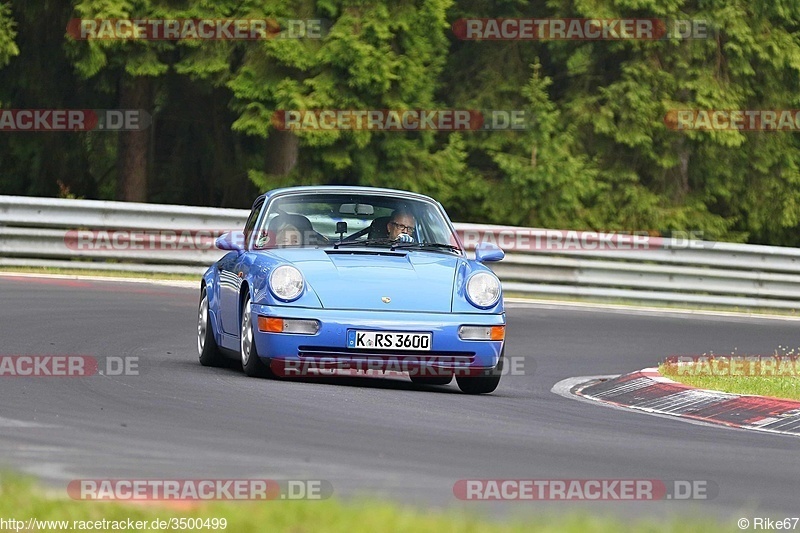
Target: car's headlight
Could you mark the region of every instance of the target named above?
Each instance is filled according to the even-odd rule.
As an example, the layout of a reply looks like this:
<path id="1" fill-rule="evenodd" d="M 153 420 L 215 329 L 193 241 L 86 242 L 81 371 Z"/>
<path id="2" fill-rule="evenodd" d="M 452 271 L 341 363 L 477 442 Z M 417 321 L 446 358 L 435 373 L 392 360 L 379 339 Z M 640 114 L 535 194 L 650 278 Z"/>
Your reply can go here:
<path id="1" fill-rule="evenodd" d="M 467 283 L 466 290 L 467 297 L 472 304 L 481 308 L 486 308 L 494 306 L 499 299 L 501 291 L 501 286 L 499 280 L 493 275 L 486 272 L 479 272 L 470 277 Z"/>
<path id="2" fill-rule="evenodd" d="M 298 269 L 289 265 L 283 265 L 276 268 L 270 276 L 269 281 L 270 288 L 274 295 L 280 299 L 286 301 L 290 301 L 298 298 L 302 293 L 304 286 L 304 280 L 302 275 Z"/>

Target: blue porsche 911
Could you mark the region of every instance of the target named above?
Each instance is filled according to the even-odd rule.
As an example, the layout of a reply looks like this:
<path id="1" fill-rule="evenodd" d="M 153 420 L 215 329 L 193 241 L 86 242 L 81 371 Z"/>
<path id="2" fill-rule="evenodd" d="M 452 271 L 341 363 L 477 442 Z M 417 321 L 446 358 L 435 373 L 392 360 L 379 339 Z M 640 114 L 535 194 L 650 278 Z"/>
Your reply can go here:
<path id="1" fill-rule="evenodd" d="M 330 368 L 383 373 L 394 371 L 406 374 L 417 384 L 447 385 L 455 377 L 461 391 L 474 395 L 495 391 L 502 373 L 506 322 L 500 280 L 482 263 L 503 259 L 503 251 L 489 242 L 477 245 L 474 260 L 470 259 L 442 206 L 428 196 L 395 190 L 363 187 L 319 186 L 276 189 L 257 198 L 243 230 L 220 236 L 215 245 L 229 252 L 207 270 L 202 278 L 198 322 L 198 347 L 200 364 L 218 367 L 226 357 L 238 357 L 247 376 L 304 376 Z"/>

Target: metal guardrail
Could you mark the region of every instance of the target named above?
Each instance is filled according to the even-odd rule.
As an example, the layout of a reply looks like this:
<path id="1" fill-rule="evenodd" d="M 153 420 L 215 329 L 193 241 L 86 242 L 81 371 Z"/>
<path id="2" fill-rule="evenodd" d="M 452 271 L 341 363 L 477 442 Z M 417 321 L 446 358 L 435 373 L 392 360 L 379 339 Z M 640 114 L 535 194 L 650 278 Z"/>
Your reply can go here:
<path id="1" fill-rule="evenodd" d="M 800 308 L 800 249 L 701 241 L 677 247 L 667 239 L 653 238 L 644 249 L 589 249 L 582 247 L 571 249 L 555 246 L 512 246 L 502 262 L 489 264 L 502 280 L 506 292 L 530 295 L 723 306 L 791 309 Z M 0 196 L 0 266 L 50 266 L 62 268 L 198 274 L 225 253 L 213 247 L 213 237 L 223 232 L 241 229 L 248 214 L 246 210 L 84 200 Z M 529 236 L 547 230 L 467 224 L 455 224 L 464 241 L 473 244 L 484 237 L 524 233 Z M 119 236 L 114 230 L 125 230 L 124 234 L 156 232 L 168 241 L 165 246 L 123 249 L 113 244 Z M 95 247 L 78 247 L 79 231 L 97 230 L 108 242 L 108 246 Z"/>
<path id="2" fill-rule="evenodd" d="M 0 226 L 73 229 L 85 227 L 99 229 L 161 229 L 182 230 L 240 228 L 248 214 L 246 210 L 198 207 L 141 203 L 10 196 L 0 196 Z"/>

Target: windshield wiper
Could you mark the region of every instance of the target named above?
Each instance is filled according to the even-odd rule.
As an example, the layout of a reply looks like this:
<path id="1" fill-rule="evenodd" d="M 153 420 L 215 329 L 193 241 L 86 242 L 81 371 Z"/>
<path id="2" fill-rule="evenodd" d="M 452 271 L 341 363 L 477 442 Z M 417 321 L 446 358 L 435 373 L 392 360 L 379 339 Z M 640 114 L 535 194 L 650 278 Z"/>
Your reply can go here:
<path id="1" fill-rule="evenodd" d="M 359 246 L 382 245 L 390 245 L 394 243 L 392 240 L 385 238 L 381 239 L 371 239 L 356 241 L 358 240 L 348 241 L 337 241 L 333 243 L 333 248 L 337 250 L 339 246 Z"/>
<path id="2" fill-rule="evenodd" d="M 398 243 L 393 243 L 392 249 L 424 249 L 445 250 L 457 253 L 461 251 L 459 247 L 453 245 L 440 243 L 432 243 L 428 242 L 418 243 Z"/>

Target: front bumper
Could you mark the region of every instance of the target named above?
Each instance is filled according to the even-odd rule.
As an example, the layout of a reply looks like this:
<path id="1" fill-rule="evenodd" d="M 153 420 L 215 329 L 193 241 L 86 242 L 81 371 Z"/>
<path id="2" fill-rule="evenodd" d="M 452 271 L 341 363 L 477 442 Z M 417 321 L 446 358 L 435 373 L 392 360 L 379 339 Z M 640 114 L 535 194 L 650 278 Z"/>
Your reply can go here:
<path id="1" fill-rule="evenodd" d="M 270 333 L 254 330 L 255 343 L 260 357 L 289 365 L 315 366 L 321 368 L 339 367 L 378 370 L 397 370 L 406 372 L 421 368 L 486 370 L 494 368 L 499 361 L 504 341 L 480 340 L 461 340 L 458 334 L 459 327 L 464 325 L 493 326 L 505 325 L 505 314 L 468 314 L 343 310 L 298 308 L 252 304 L 251 310 L 256 324 L 256 316 L 277 317 L 287 319 L 311 319 L 319 321 L 319 329 L 316 334 Z M 348 331 L 353 329 L 373 331 L 427 332 L 432 334 L 430 351 L 357 349 L 347 347 Z"/>

